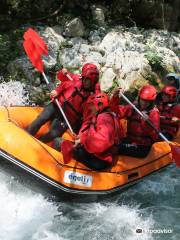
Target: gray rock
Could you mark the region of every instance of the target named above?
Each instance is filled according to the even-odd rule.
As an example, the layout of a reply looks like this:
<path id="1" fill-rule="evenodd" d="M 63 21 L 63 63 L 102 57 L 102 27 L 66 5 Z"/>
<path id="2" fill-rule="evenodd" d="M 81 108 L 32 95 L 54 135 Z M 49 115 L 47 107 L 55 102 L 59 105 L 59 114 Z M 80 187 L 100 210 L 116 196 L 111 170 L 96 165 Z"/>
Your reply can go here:
<path id="1" fill-rule="evenodd" d="M 44 61 L 45 69 L 49 70 L 50 69 L 54 67 L 56 65 L 57 61 L 56 61 L 58 53 L 60 47 L 64 44 L 65 40 L 63 36 L 59 34 L 58 28 L 57 26 L 52 28 L 50 27 L 48 27 L 43 30 L 42 33 L 41 33 L 44 39 L 48 46 L 49 53 L 47 57 L 45 56 L 43 57 Z"/>
<path id="2" fill-rule="evenodd" d="M 105 59 L 101 54 L 97 52 L 91 51 L 88 55 L 84 56 L 83 60 L 86 62 L 91 62 L 98 65 L 98 66 L 100 65 L 104 65 L 105 61 Z"/>
<path id="3" fill-rule="evenodd" d="M 80 53 L 83 54 L 87 54 L 85 55 L 89 54 L 91 47 L 91 46 L 86 44 L 82 44 L 79 50 Z"/>
<path id="4" fill-rule="evenodd" d="M 102 92 L 103 91 L 107 91 L 110 87 L 111 88 L 113 84 L 113 80 L 116 78 L 116 74 L 114 72 L 112 68 L 105 68 L 102 75 L 100 83 L 101 87 Z"/>
<path id="5" fill-rule="evenodd" d="M 28 59 L 27 57 L 20 57 L 22 58 L 18 58 L 13 61 L 9 62 L 8 66 L 7 67 L 8 72 L 10 73 L 13 78 L 13 79 L 17 79 L 21 82 L 30 82 L 32 85 L 34 79 L 39 76 L 39 74 L 34 68 L 31 63 Z"/>
<path id="6" fill-rule="evenodd" d="M 70 22 L 66 24 L 65 29 L 64 35 L 68 37 L 80 37 L 84 36 L 85 32 L 85 30 L 83 22 L 80 20 L 82 19 L 76 18 L 70 21 Z"/>
<path id="7" fill-rule="evenodd" d="M 105 16 L 104 12 L 105 8 L 101 5 L 97 5 L 95 4 L 91 6 L 92 15 L 93 21 L 99 25 L 104 25 L 105 23 Z"/>
<path id="8" fill-rule="evenodd" d="M 77 45 L 78 45 L 79 48 L 82 44 L 88 44 L 88 41 L 80 37 L 73 37 L 75 38 L 71 38 L 68 42 L 72 45 L 70 46 L 73 47 Z"/>
<path id="9" fill-rule="evenodd" d="M 90 42 L 94 45 L 99 45 L 101 43 L 102 37 L 99 36 L 99 33 L 96 29 L 95 31 L 91 31 L 89 35 L 89 38 L 88 38 Z"/>
<path id="10" fill-rule="evenodd" d="M 78 51 L 72 48 L 65 48 L 67 49 L 62 49 L 59 54 L 59 59 L 58 59 L 61 64 L 66 67 L 73 68 L 77 68 L 82 65 L 83 60 L 82 62 L 82 57 L 78 52 Z"/>

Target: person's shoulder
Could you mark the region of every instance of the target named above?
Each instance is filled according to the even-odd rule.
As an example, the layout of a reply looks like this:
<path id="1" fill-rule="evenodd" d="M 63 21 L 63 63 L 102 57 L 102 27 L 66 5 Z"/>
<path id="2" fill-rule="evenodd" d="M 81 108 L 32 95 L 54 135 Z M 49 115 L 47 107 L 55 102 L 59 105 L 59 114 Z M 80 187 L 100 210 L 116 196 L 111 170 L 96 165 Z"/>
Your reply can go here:
<path id="1" fill-rule="evenodd" d="M 154 111 L 159 111 L 157 105 L 156 105 L 151 109 Z"/>
<path id="2" fill-rule="evenodd" d="M 77 74 L 77 76 L 73 78 L 73 81 L 72 81 L 74 85 L 81 86 L 82 84 L 82 80 L 81 75 Z"/>
<path id="3" fill-rule="evenodd" d="M 82 79 L 81 74 L 74 73 L 71 75 L 73 80 L 76 81 L 81 81 Z"/>
<path id="4" fill-rule="evenodd" d="M 173 105 L 173 108 L 179 110 L 180 110 L 180 104 L 178 103 L 177 103 Z"/>
<path id="5" fill-rule="evenodd" d="M 154 113 L 159 113 L 159 110 L 157 106 L 155 105 L 150 112 L 153 114 Z"/>

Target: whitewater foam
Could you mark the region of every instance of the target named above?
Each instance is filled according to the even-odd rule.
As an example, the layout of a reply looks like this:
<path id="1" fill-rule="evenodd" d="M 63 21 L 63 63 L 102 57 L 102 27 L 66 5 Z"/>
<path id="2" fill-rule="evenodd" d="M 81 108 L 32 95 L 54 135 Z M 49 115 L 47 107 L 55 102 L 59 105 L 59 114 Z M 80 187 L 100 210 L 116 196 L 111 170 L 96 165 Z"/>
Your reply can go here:
<path id="1" fill-rule="evenodd" d="M 61 236 L 66 238 L 75 240 L 76 239 L 96 240 L 100 239 L 107 240 L 113 239 L 111 240 L 141 240 L 139 239 L 147 240 L 151 240 L 152 238 L 151 234 L 142 234 L 136 233 L 136 229 L 140 228 L 144 229 L 148 229 L 153 226 L 153 221 L 151 216 L 145 218 L 137 208 L 133 208 L 129 206 L 125 205 L 118 206 L 118 205 L 113 203 L 111 204 L 94 203 L 90 204 L 75 204 L 64 213 L 58 217 L 57 224 L 63 228 L 63 232 Z"/>
<path id="2" fill-rule="evenodd" d="M 8 82 L 4 82 L 0 83 L 0 106 L 5 106 L 20 105 L 24 105 L 29 103 L 29 97 L 27 92 L 25 89 L 25 85 L 17 81 L 10 81 Z"/>

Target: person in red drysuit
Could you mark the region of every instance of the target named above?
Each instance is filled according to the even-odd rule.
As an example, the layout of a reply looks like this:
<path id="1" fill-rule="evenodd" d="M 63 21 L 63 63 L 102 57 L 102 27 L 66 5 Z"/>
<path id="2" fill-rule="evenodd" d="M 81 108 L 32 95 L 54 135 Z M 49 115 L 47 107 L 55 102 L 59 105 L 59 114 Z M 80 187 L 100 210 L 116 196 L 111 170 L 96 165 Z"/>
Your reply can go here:
<path id="1" fill-rule="evenodd" d="M 175 101 L 176 99 L 177 94 L 177 90 L 175 87 L 171 86 L 165 86 L 161 91 L 162 101 L 158 104 L 158 108 L 160 112 L 160 125 L 162 133 L 165 135 L 168 140 L 172 140 L 173 138 L 177 133 L 179 129 L 180 123 L 180 104 L 179 104 Z"/>
<path id="2" fill-rule="evenodd" d="M 98 93 L 90 96 L 87 103 L 90 106 L 92 113 L 83 123 L 76 140 L 75 145 L 73 152 L 75 159 L 80 162 L 84 164 L 90 168 L 94 170 L 101 170 L 111 166 L 113 161 L 114 151 L 114 146 L 120 142 L 121 135 L 123 134 L 123 130 L 115 113 L 112 112 L 109 107 L 109 100 L 108 96 L 104 93 Z"/>
<path id="3" fill-rule="evenodd" d="M 127 118 L 127 133 L 125 138 L 121 142 L 118 146 L 118 150 L 119 154 L 125 155 L 142 158 L 147 156 L 150 150 L 153 143 L 158 140 L 158 133 L 150 126 L 148 124 L 132 107 L 131 105 L 119 105 L 119 95 L 118 97 L 119 90 L 117 90 L 111 100 L 111 109 L 117 113 L 120 119 Z M 151 85 L 147 85 L 142 87 L 138 95 L 138 102 L 136 107 L 144 114 L 145 118 L 149 120 L 159 131 L 160 128 L 160 118 L 158 109 L 154 106 L 154 102 L 156 98 L 157 94 L 155 87 Z"/>
<path id="4" fill-rule="evenodd" d="M 67 125 L 63 117 L 54 101 L 54 98 L 57 98 L 60 104 L 64 111 L 66 116 L 75 132 L 80 128 L 80 124 L 82 119 L 83 109 L 83 105 L 87 99 L 94 91 L 100 87 L 98 83 L 99 79 L 99 72 L 96 65 L 88 63 L 83 66 L 81 75 L 77 74 L 68 73 L 66 69 L 61 70 L 61 72 L 58 72 L 58 78 L 63 77 L 61 80 L 61 84 L 51 91 L 50 96 L 52 100 L 51 103 L 46 106 L 43 111 L 31 124 L 27 129 L 30 134 L 35 135 L 42 125 L 43 125 L 50 120 L 52 122 L 50 130 L 39 138 L 42 142 L 49 142 L 63 134 L 67 128 Z M 67 73 L 71 76 L 72 80 L 69 79 Z"/>
<path id="5" fill-rule="evenodd" d="M 164 81 L 166 86 L 172 86 L 176 88 L 177 90 L 176 99 L 175 97 L 174 102 L 178 103 L 179 105 L 180 103 L 180 76 L 177 74 L 172 72 L 172 73 L 167 74 L 165 77 Z M 156 102 L 159 106 L 160 102 L 162 102 L 162 92 L 161 92 L 159 93 L 158 94 L 156 100 Z"/>

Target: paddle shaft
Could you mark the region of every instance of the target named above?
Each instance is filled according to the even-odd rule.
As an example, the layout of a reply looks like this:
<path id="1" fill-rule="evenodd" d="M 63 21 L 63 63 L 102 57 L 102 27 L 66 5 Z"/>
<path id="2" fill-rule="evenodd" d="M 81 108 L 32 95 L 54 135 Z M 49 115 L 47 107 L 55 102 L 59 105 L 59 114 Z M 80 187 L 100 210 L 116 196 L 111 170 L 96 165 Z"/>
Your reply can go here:
<path id="1" fill-rule="evenodd" d="M 165 134 L 163 134 L 151 123 L 152 122 L 147 119 L 146 118 L 142 112 L 126 97 L 122 92 L 119 92 L 120 96 L 122 96 L 125 101 L 130 104 L 137 113 L 151 126 L 158 134 L 163 140 L 169 144 L 170 144 L 170 141 L 163 135 Z"/>
<path id="2" fill-rule="evenodd" d="M 63 110 L 58 100 L 55 98 L 55 102 L 57 106 L 64 118 L 68 126 L 68 127 L 73 135 L 74 135 L 73 129 L 72 128 Z M 48 87 L 49 85 L 49 81 L 46 76 L 44 72 L 42 72 L 42 74 L 47 84 Z"/>
<path id="3" fill-rule="evenodd" d="M 67 73 L 68 74 L 65 74 L 69 80 L 73 81 L 72 77 Z"/>
<path id="4" fill-rule="evenodd" d="M 43 64 L 41 59 L 41 55 L 45 54 L 46 56 L 48 53 L 48 48 L 46 44 L 41 38 L 33 29 L 29 29 L 24 35 L 24 40 L 25 38 L 24 44 L 25 42 L 28 43 L 28 42 L 32 44 L 25 47 L 25 44 L 24 46 L 26 53 L 33 66 L 39 71 L 41 72 L 46 82 L 49 89 L 50 89 L 49 85 L 49 81 L 46 76 L 43 70 Z M 58 100 L 55 97 L 55 102 L 60 111 L 64 118 L 72 134 L 74 134 L 73 130 Z M 32 47 L 31 45 L 33 45 L 34 46 L 34 50 L 36 50 L 39 48 L 41 49 L 40 53 L 38 50 L 38 53 L 36 57 L 36 61 L 34 61 L 34 56 L 31 54 L 29 53 L 34 53 L 31 48 Z M 69 76 L 68 74 L 68 78 L 70 79 Z M 52 59 L 51 55 L 50 58 Z M 38 55 L 38 59 L 37 57 Z M 30 50 L 32 51 L 29 51 Z"/>

